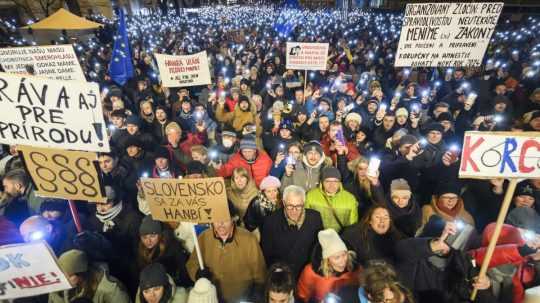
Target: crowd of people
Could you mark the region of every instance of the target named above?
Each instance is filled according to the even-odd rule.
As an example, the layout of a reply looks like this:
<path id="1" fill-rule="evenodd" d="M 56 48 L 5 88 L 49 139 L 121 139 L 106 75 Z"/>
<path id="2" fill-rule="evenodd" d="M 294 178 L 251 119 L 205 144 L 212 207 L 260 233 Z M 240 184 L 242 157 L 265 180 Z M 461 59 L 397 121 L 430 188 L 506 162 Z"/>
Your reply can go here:
<path id="1" fill-rule="evenodd" d="M 88 17 L 106 25 L 87 41 L 62 36 L 54 43 L 72 43 L 87 80 L 100 83 L 104 115 L 109 126 L 111 153 L 98 153 L 99 171 L 108 202 L 99 204 L 75 201 L 84 231 L 78 232 L 66 200 L 38 197 L 15 145 L 3 147 L 0 169 L 2 196 L 0 203 L 0 245 L 45 240 L 57 256 L 59 264 L 73 286 L 71 290 L 15 301 L 120 303 L 247 302 L 290 303 L 296 302 L 449 303 L 468 302 L 473 289 L 479 290 L 476 302 L 540 302 L 540 180 L 522 180 L 518 185 L 486 276 L 478 275 L 508 183 L 503 179 L 458 179 L 459 157 L 464 131 L 540 131 L 540 19 L 525 16 L 519 22 L 502 15 L 480 67 L 396 68 L 394 62 L 403 13 L 354 10 L 345 15 L 340 11 L 238 7 L 207 7 L 179 15 L 156 12 L 126 17 L 135 75 L 121 86 L 108 73 L 116 23 L 101 16 Z M 153 220 L 139 178 L 190 178 L 225 177 L 231 219 L 206 225 Z M 208 55 L 213 84 L 201 87 L 163 88 L 152 53 L 191 54 L 204 50 Z M 289 41 L 329 43 L 328 65 L 325 71 L 288 70 L 285 66 L 285 43 Z M 10 21 L 3 21 L 10 35 L 4 39 L 13 46 L 34 44 L 18 35 Z M 200 266 L 191 231 L 196 228 L 204 267 Z"/>

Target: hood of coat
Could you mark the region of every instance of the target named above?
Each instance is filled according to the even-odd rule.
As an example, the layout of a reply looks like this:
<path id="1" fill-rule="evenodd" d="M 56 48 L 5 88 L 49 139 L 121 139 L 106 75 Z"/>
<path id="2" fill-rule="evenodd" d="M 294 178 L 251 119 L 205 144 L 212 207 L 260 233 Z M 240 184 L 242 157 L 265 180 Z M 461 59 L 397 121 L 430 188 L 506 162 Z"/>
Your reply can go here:
<path id="1" fill-rule="evenodd" d="M 167 274 L 169 284 L 171 291 L 169 301 L 168 299 L 167 303 L 172 303 L 176 294 L 177 290 L 176 284 L 175 283 L 171 276 Z M 145 299 L 143 302 L 142 298 L 142 294 L 140 288 L 137 288 L 135 303 L 146 303 Z"/>

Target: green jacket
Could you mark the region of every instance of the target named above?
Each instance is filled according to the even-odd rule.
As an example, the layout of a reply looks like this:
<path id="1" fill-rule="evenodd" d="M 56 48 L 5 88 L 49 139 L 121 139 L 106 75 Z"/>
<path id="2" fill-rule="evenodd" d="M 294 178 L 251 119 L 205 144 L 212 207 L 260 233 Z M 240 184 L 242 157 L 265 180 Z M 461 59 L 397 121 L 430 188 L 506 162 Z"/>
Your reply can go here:
<path id="1" fill-rule="evenodd" d="M 131 301 L 123 285 L 115 278 L 108 275 L 108 271 L 105 265 L 99 265 L 89 268 L 93 270 L 101 277 L 94 295 L 92 299 L 92 303 L 130 303 Z M 74 293 L 74 289 L 72 289 L 59 292 L 49 293 L 48 303 L 69 303 L 81 294 Z"/>
<path id="2" fill-rule="evenodd" d="M 358 212 L 358 203 L 353 195 L 344 189 L 342 185 L 336 194 L 331 197 L 326 194 L 322 188 L 322 182 L 318 187 L 311 189 L 307 194 L 305 207 L 318 211 L 321 215 L 324 229 L 331 228 L 339 232 L 343 228 L 357 223 L 359 217 Z M 341 225 L 341 227 L 336 219 L 336 215 Z M 334 213 L 332 210 L 333 207 Z"/>

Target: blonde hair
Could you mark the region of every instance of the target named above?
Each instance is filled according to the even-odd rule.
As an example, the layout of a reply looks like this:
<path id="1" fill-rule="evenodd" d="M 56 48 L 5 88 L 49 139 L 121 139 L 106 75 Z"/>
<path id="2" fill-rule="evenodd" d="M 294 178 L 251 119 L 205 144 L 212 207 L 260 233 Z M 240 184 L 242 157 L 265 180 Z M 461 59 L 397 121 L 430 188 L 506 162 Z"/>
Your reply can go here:
<path id="1" fill-rule="evenodd" d="M 321 260 L 320 271 L 324 277 L 331 277 L 337 274 L 330 264 L 329 258 L 326 258 Z M 353 251 L 347 251 L 347 258 L 348 256 L 347 264 L 345 270 L 351 272 L 354 270 L 355 261 L 356 257 L 356 253 Z"/>
<path id="2" fill-rule="evenodd" d="M 205 156 L 208 154 L 208 151 L 206 147 L 202 145 L 193 145 L 192 147 L 191 145 L 190 152 L 193 153 L 197 153 L 202 155 Z"/>

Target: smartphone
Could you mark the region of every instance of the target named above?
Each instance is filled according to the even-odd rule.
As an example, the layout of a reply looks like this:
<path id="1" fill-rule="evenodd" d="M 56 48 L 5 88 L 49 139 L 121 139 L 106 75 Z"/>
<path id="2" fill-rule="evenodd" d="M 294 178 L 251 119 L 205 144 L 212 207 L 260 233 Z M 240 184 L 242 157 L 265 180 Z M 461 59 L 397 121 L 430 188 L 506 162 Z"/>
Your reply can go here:
<path id="1" fill-rule="evenodd" d="M 375 177 L 377 176 L 377 172 L 379 169 L 381 161 L 378 157 L 371 157 L 369 161 L 369 162 L 367 170 L 367 175 L 371 177 Z"/>
<path id="2" fill-rule="evenodd" d="M 354 109 L 355 104 L 353 103 L 351 103 L 347 105 L 344 109 L 345 112 L 349 112 L 353 109 Z"/>
<path id="3" fill-rule="evenodd" d="M 345 146 L 347 142 L 346 141 L 344 136 L 343 131 L 342 129 L 339 129 L 336 134 L 336 138 L 341 144 Z"/>
<path id="4" fill-rule="evenodd" d="M 456 160 L 459 156 L 459 152 L 460 150 L 458 146 L 459 145 L 454 144 L 450 146 L 448 151 L 450 155 L 452 162 Z"/>

